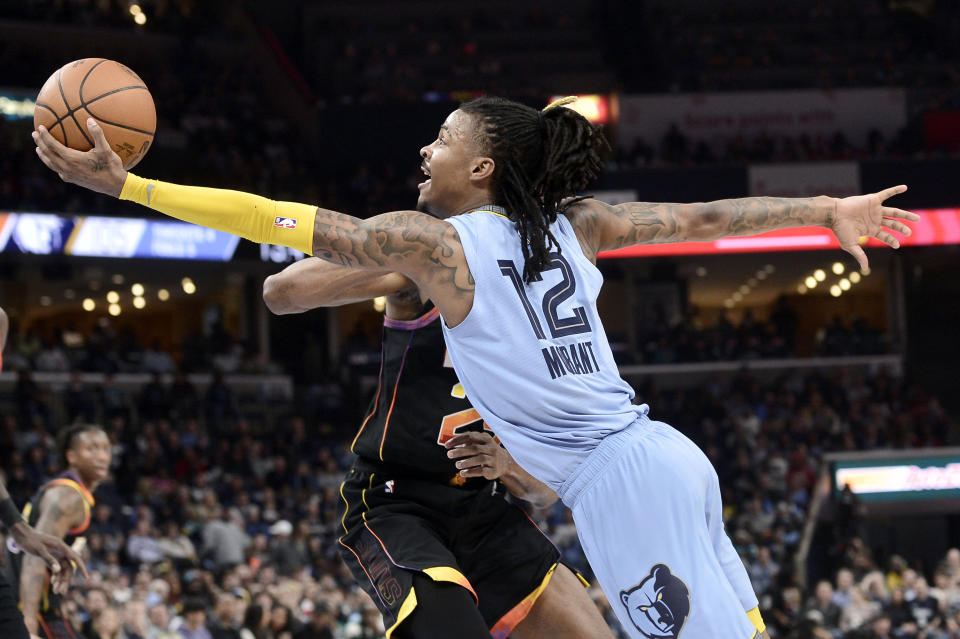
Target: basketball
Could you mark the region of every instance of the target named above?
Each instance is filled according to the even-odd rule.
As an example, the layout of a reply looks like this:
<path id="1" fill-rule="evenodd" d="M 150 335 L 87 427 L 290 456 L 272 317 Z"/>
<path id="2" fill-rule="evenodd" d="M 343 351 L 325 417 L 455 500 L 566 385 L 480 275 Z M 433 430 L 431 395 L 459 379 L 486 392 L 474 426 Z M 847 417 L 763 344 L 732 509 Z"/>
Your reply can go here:
<path id="1" fill-rule="evenodd" d="M 130 169 L 142 159 L 152 143 L 156 127 L 156 110 L 151 94 L 142 79 L 128 67 L 115 61 L 99 58 L 85 58 L 68 63 L 51 75 L 39 92 L 34 112 L 34 129 L 43 124 L 58 141 L 71 148 L 81 151 L 91 150 L 94 144 L 86 125 L 87 118 L 92 117 L 99 123 L 110 146 L 120 156 L 125 169 Z"/>

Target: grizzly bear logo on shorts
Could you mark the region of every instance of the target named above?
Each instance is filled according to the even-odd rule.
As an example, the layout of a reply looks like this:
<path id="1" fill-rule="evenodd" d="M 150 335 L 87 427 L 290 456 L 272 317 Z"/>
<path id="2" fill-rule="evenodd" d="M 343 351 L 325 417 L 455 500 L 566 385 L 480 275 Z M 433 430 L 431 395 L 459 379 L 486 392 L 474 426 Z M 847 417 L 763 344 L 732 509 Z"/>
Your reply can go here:
<path id="1" fill-rule="evenodd" d="M 620 599 L 627 610 L 631 620 L 643 636 L 652 639 L 677 639 L 690 612 L 690 594 L 686 584 L 672 573 L 670 568 L 664 564 L 656 564 L 651 568 L 650 572 L 639 584 L 628 590 L 620 591 Z"/>

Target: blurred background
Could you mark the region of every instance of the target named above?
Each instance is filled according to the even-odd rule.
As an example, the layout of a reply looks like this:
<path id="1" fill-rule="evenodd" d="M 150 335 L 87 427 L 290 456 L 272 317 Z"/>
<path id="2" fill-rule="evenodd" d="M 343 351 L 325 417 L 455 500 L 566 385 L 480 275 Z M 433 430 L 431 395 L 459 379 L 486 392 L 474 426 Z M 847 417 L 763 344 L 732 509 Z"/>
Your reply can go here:
<path id="1" fill-rule="evenodd" d="M 103 423 L 115 444 L 112 480 L 99 489 L 86 554 L 95 579 L 72 589 L 67 606 L 89 639 L 177 637 L 185 600 L 199 597 L 215 637 L 232 637 L 253 602 L 272 612 L 260 638 L 289 639 L 319 616 L 340 637 L 380 637 L 383 625 L 335 555 L 337 488 L 351 460 L 347 448 L 377 381 L 382 300 L 277 318 L 261 300 L 263 279 L 303 255 L 164 220 L 159 214 L 63 184 L 36 159 L 30 135 L 35 94 L 51 72 L 73 59 L 102 56 L 126 63 L 144 79 L 157 103 L 159 122 L 154 146 L 135 172 L 156 179 L 243 190 L 364 215 L 413 207 L 420 151 L 458 101 L 490 92 L 541 107 L 556 95 L 581 95 L 576 107 L 604 128 L 614 149 L 604 175 L 589 191 L 605 201 L 697 201 L 753 195 L 849 195 L 906 183 L 911 189 L 890 204 L 924 214 L 899 252 L 867 245 L 871 268 L 864 273 L 819 230 L 785 231 L 752 238 L 628 250 L 599 261 L 607 283 L 598 302 L 622 372 L 657 418 L 681 429 L 707 452 L 722 479 L 727 529 L 748 568 L 772 637 L 960 638 L 960 450 L 957 446 L 960 268 L 960 11 L 953 0 L 553 0 L 490 0 L 481 4 L 424 0 L 142 0 L 0 0 L 0 304 L 12 318 L 0 382 L 0 468 L 18 505 L 57 470 L 52 435 L 74 419 Z M 202 531 L 223 514 L 248 536 L 244 565 L 220 571 Z M 563 549 L 565 560 L 590 576 L 569 513 L 560 505 L 530 513 Z M 598 590 L 593 595 L 617 629 L 610 607 Z"/>

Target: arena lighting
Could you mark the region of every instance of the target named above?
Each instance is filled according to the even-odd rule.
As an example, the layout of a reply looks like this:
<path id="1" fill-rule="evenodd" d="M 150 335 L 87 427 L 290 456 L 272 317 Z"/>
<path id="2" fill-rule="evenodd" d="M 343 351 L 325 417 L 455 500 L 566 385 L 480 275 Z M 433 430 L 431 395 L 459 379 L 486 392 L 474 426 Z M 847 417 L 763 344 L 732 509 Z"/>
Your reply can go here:
<path id="1" fill-rule="evenodd" d="M 813 274 L 814 278 L 819 282 L 823 282 L 826 278 L 826 274 L 824 270 L 818 268 Z"/>
<path id="2" fill-rule="evenodd" d="M 158 290 L 157 294 L 159 301 L 166 301 L 169 299 L 170 295 L 169 291 L 164 288 Z"/>
<path id="3" fill-rule="evenodd" d="M 90 298 L 85 298 L 82 303 L 82 309 L 88 312 L 92 312 L 96 308 L 96 304 L 94 300 Z"/>
<path id="4" fill-rule="evenodd" d="M 735 302 L 740 302 L 743 298 L 742 294 L 738 291 L 736 293 L 735 291 L 731 297 Z"/>
<path id="5" fill-rule="evenodd" d="M 129 10 L 130 13 L 133 17 L 142 13 L 142 10 L 139 4 L 134 3 L 130 5 Z"/>
<path id="6" fill-rule="evenodd" d="M 808 289 L 812 289 L 816 287 L 818 283 L 816 279 L 812 276 L 808 276 L 804 281 L 804 283 Z"/>
<path id="7" fill-rule="evenodd" d="M 843 274 L 845 269 L 844 265 L 840 262 L 835 262 L 832 266 L 832 272 L 837 275 Z"/>
<path id="8" fill-rule="evenodd" d="M 734 307 L 735 303 L 732 299 L 728 299 L 724 301 L 724 305 L 726 308 L 731 309 Z"/>
<path id="9" fill-rule="evenodd" d="M 111 316 L 119 316 L 121 313 L 121 307 L 117 304 L 109 304 L 108 311 Z"/>
<path id="10" fill-rule="evenodd" d="M 52 302 L 52 299 L 48 296 L 41 296 L 40 299 L 40 305 L 43 306 L 50 306 Z"/>
<path id="11" fill-rule="evenodd" d="M 797 291 L 800 295 L 804 295 L 808 292 L 808 288 L 803 284 L 800 284 L 797 289 Z"/>
<path id="12" fill-rule="evenodd" d="M 386 298 L 382 296 L 373 299 L 373 307 L 376 312 L 385 312 L 385 302 Z"/>
<path id="13" fill-rule="evenodd" d="M 131 291 L 134 296 L 140 297 L 144 295 L 145 290 L 142 284 L 136 283 L 131 286 Z"/>
<path id="14" fill-rule="evenodd" d="M 196 286 L 193 281 L 189 278 L 183 278 L 181 283 L 183 291 L 190 296 L 196 292 Z"/>
<path id="15" fill-rule="evenodd" d="M 851 283 L 856 284 L 860 282 L 861 280 L 861 274 L 855 271 L 852 271 L 849 276 L 849 279 Z"/>
<path id="16" fill-rule="evenodd" d="M 106 296 L 108 303 L 113 304 L 117 304 L 119 301 L 119 294 L 115 291 L 109 291 Z"/>
<path id="17" fill-rule="evenodd" d="M 586 94 L 576 96 L 577 100 L 570 104 L 564 106 L 582 115 L 590 122 L 596 124 L 608 124 L 610 121 L 610 102 L 607 96 L 596 94 Z M 556 95 L 550 97 L 548 104 L 567 96 Z"/>
<path id="18" fill-rule="evenodd" d="M 137 25 L 143 25 L 147 22 L 146 16 L 143 12 L 139 13 L 134 16 L 134 20 Z"/>
<path id="19" fill-rule="evenodd" d="M 768 265 L 765 265 L 764 270 L 768 273 L 766 274 L 771 274 L 775 271 L 775 267 L 771 264 L 766 264 Z"/>
<path id="20" fill-rule="evenodd" d="M 143 309 L 145 306 L 145 298 L 138 296 L 133 298 L 133 306 L 138 309 Z"/>
<path id="21" fill-rule="evenodd" d="M 852 287 L 851 282 L 846 278 L 842 278 L 838 283 L 839 287 L 844 291 L 848 291 Z"/>
<path id="22" fill-rule="evenodd" d="M 832 285 L 830 289 L 830 294 L 834 297 L 839 297 L 842 295 L 842 291 L 840 287 L 836 285 Z"/>
<path id="23" fill-rule="evenodd" d="M 739 288 L 739 292 L 743 295 L 747 295 L 750 293 L 751 289 L 748 285 L 743 285 Z"/>
<path id="24" fill-rule="evenodd" d="M 758 270 L 756 274 L 756 279 L 758 280 L 762 280 L 766 279 L 767 275 L 766 271 L 764 270 Z"/>

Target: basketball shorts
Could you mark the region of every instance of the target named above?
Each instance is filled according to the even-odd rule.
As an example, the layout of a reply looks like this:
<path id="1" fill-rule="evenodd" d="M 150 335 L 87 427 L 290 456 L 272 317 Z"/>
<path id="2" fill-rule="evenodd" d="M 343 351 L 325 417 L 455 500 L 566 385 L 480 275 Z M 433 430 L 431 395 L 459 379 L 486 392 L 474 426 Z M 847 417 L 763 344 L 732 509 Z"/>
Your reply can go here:
<path id="1" fill-rule="evenodd" d="M 388 637 L 417 606 L 412 583 L 413 572 L 422 572 L 434 580 L 456 583 L 470 591 L 494 638 L 506 638 L 514 627 L 521 622 L 547 585 L 559 558 L 559 551 L 519 506 L 507 502 L 500 483 L 481 481 L 458 487 L 444 484 L 442 480 L 398 477 L 378 466 L 369 466 L 358 460 L 341 487 L 340 554 L 361 586 L 377 604 L 383 614 Z"/>
<path id="2" fill-rule="evenodd" d="M 29 639 L 29 635 L 23 621 L 23 617 L 18 607 L 13 588 L 6 580 L 4 573 L 0 570 L 0 637 L 7 639 Z"/>
<path id="3" fill-rule="evenodd" d="M 677 639 L 750 639 L 758 635 L 746 612 L 757 605 L 746 571 L 724 530 L 717 475 L 706 456 L 692 441 L 665 423 L 650 421 L 644 414 L 629 427 L 605 438 L 561 488 L 561 498 L 571 508 L 585 555 L 624 629 L 635 639 L 655 637 Z"/>

